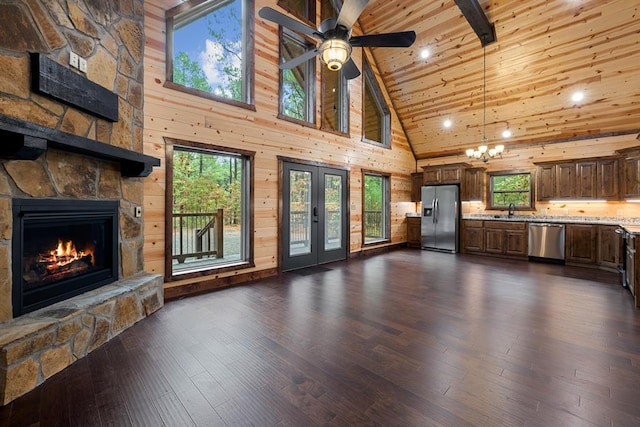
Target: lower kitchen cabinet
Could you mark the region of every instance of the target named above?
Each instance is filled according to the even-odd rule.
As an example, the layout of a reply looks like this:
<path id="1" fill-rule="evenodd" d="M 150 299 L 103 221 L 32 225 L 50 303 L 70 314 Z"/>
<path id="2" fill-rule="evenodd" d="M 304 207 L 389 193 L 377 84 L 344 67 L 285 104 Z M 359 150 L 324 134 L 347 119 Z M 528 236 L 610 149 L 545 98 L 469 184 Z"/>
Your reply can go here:
<path id="1" fill-rule="evenodd" d="M 527 257 L 527 223 L 523 222 L 501 221 L 464 220 L 463 223 L 463 252 L 468 253 L 482 253 L 491 255 L 515 257 Z"/>
<path id="2" fill-rule="evenodd" d="M 462 253 L 473 253 L 484 252 L 484 234 L 483 221 L 479 220 L 464 220 L 462 226 Z"/>
<path id="3" fill-rule="evenodd" d="M 596 225 L 586 224 L 566 224 L 565 261 L 571 263 L 591 264 L 594 265 L 597 263 L 597 247 L 598 229 Z"/>
<path id="4" fill-rule="evenodd" d="M 407 217 L 407 246 L 413 248 L 421 248 L 421 217 Z"/>
<path id="5" fill-rule="evenodd" d="M 623 247 L 623 242 L 620 234 L 617 233 L 618 226 L 602 225 L 598 225 L 597 265 L 615 270 L 621 262 Z"/>
<path id="6" fill-rule="evenodd" d="M 527 230 L 527 223 L 522 222 L 492 221 L 485 221 L 485 251 L 491 254 L 523 257 L 527 257 L 527 239 L 528 235 Z"/>

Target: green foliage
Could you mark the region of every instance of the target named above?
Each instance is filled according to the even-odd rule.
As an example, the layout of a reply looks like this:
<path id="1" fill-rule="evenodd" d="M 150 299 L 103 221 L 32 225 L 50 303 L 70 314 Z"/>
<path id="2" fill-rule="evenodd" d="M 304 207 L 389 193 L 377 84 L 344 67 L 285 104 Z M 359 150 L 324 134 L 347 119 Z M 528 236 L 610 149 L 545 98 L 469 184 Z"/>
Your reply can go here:
<path id="1" fill-rule="evenodd" d="M 174 213 L 185 213 L 214 212 L 220 208 L 224 209 L 225 223 L 230 224 L 236 224 L 240 223 L 242 193 L 242 159 L 234 157 L 180 150 L 175 150 L 173 160 L 173 207 Z"/>
<path id="2" fill-rule="evenodd" d="M 368 175 L 364 175 L 364 211 L 381 211 L 383 207 L 383 176 Z"/>
<path id="3" fill-rule="evenodd" d="M 212 92 L 212 87 L 208 84 L 203 70 L 199 63 L 190 59 L 187 53 L 181 52 L 175 56 L 173 63 L 173 80 L 175 83 L 207 92 Z"/>
<path id="4" fill-rule="evenodd" d="M 506 207 L 511 203 L 517 206 L 526 207 L 530 206 L 531 175 L 528 173 L 523 174 L 513 174 L 492 176 L 491 181 L 493 202 L 492 203 L 493 207 Z"/>

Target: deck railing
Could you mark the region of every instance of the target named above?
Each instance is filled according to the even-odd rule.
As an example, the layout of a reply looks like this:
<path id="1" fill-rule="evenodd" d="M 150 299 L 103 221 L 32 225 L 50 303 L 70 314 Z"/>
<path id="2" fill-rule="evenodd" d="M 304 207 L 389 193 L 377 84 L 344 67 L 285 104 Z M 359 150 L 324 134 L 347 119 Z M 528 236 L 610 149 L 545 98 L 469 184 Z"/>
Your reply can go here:
<path id="1" fill-rule="evenodd" d="M 382 211 L 364 210 L 364 224 L 365 238 L 377 238 L 382 239 L 383 237 Z"/>
<path id="2" fill-rule="evenodd" d="M 215 258 L 224 258 L 223 243 L 224 245 L 223 228 L 223 209 L 219 209 L 215 212 L 211 213 L 173 213 L 173 243 L 172 258 L 178 260 L 179 263 L 184 263 L 187 258 L 195 258 L 200 259 L 206 256 L 215 256 Z"/>

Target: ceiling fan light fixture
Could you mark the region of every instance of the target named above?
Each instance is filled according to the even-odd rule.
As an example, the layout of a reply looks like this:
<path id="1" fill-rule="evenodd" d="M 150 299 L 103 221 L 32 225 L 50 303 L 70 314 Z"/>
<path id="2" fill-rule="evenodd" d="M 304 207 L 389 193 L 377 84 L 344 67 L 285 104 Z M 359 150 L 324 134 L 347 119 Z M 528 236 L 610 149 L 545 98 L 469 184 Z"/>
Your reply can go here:
<path id="1" fill-rule="evenodd" d="M 348 42 L 340 39 L 330 39 L 325 41 L 320 45 L 319 49 L 321 61 L 326 64 L 329 70 L 334 71 L 339 71 L 342 67 L 350 58 L 352 47 Z"/>

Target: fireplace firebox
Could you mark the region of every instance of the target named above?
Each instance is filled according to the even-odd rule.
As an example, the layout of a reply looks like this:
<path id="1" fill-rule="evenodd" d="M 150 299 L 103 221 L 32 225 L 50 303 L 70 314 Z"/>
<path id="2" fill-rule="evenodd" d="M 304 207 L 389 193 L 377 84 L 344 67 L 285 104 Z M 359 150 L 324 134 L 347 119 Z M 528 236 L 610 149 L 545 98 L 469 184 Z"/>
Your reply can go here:
<path id="1" fill-rule="evenodd" d="M 12 271 L 13 275 L 12 302 L 14 318 L 118 280 L 118 201 L 44 199 L 13 199 Z"/>

